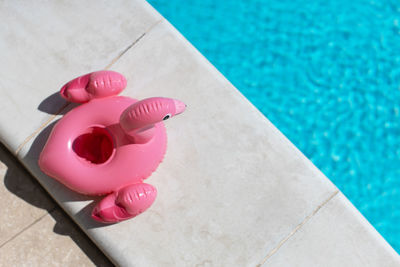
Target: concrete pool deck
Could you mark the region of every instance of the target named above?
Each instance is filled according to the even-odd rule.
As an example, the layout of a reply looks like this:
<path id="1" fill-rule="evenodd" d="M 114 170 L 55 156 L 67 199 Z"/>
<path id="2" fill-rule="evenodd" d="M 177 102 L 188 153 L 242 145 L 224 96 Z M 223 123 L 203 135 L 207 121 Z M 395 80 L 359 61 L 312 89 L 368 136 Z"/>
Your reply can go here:
<path id="1" fill-rule="evenodd" d="M 2 96 L 0 139 L 7 147 L 92 240 L 116 265 L 127 266 L 378 266 L 399 266 L 399 256 L 326 177 L 307 159 L 192 46 L 160 15 L 143 0 L 127 1 L 121 0 L 106 4 L 93 1 L 47 2 L 36 9 L 33 3 L 3 2 L 0 15 L 8 26 L 0 29 L 0 49 L 5 52 L 1 65 L 0 92 Z M 81 74 L 105 68 L 121 72 L 127 77 L 129 87 L 121 94 L 141 99 L 152 96 L 167 96 L 183 100 L 189 106 L 185 113 L 166 123 L 169 141 L 165 160 L 147 182 L 156 186 L 159 194 L 154 204 L 148 211 L 132 220 L 114 225 L 104 226 L 94 223 L 89 216 L 93 199 L 76 194 L 42 173 L 37 166 L 38 156 L 55 122 L 74 105 L 65 103 L 56 93 L 63 83 Z M 0 254 L 8 254 L 7 247 L 0 247 Z M 14 224 L 10 223 L 9 230 L 13 230 Z M 28 220 L 37 220 L 36 215 Z"/>

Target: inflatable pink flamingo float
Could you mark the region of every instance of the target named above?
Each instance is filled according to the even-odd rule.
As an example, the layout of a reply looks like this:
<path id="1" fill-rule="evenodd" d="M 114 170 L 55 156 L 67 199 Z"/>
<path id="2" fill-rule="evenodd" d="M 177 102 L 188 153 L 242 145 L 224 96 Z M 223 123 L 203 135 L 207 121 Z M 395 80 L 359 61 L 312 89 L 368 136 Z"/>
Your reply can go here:
<path id="1" fill-rule="evenodd" d="M 77 192 L 89 195 L 107 195 L 97 204 L 92 213 L 92 217 L 99 222 L 112 223 L 122 221 L 133 217 L 141 213 L 151 206 L 155 199 L 157 192 L 154 187 L 142 182 L 158 167 L 164 156 L 166 149 L 167 137 L 163 121 L 184 111 L 186 106 L 183 102 L 174 99 L 158 97 L 150 98 L 139 101 L 128 97 L 116 96 L 126 87 L 127 81 L 121 74 L 111 71 L 97 71 L 77 78 L 64 85 L 60 92 L 61 96 L 71 102 L 84 103 L 66 114 L 54 127 L 42 152 L 39 159 L 39 165 L 42 171 Z"/>

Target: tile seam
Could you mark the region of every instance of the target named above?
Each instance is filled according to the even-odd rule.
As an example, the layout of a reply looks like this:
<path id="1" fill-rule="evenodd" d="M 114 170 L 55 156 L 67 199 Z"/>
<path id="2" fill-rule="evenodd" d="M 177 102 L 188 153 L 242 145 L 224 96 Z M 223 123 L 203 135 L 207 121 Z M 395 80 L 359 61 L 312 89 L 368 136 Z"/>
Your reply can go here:
<path id="1" fill-rule="evenodd" d="M 3 243 L 0 245 L 0 249 L 4 247 L 7 244 L 11 242 L 26 231 L 27 230 L 40 221 L 52 212 L 52 211 L 56 209 L 54 208 L 52 209 L 36 219 L 31 223 L 26 226 L 21 230 L 15 234 Z"/>
<path id="2" fill-rule="evenodd" d="M 50 118 L 45 121 L 42 125 L 26 138 L 25 139 L 17 148 L 14 153 L 15 153 L 16 156 L 24 146 L 26 144 L 35 136 L 44 128 L 52 122 L 65 108 L 69 106 L 70 103 L 65 103 L 56 113 L 50 116 Z"/>
<path id="3" fill-rule="evenodd" d="M 66 103 L 54 114 L 51 116 L 31 134 L 26 138 L 24 140 L 17 148 L 14 152 L 16 156 L 24 146 L 35 136 L 44 128 L 52 122 L 64 109 L 68 107 L 70 103 Z M 136 44 L 148 33 L 156 26 L 162 21 L 165 19 L 163 18 L 154 23 L 141 35 L 136 39 L 117 56 L 103 69 L 107 69 L 106 70 L 113 66 L 120 58 Z"/>
<path id="4" fill-rule="evenodd" d="M 113 65 L 127 52 L 135 45 L 147 34 L 155 27 L 161 22 L 165 19 L 160 19 L 154 23 L 142 34 L 133 42 L 128 46 L 116 57 L 104 68 L 107 69 L 108 69 Z"/>
<path id="5" fill-rule="evenodd" d="M 319 210 L 332 200 L 332 199 L 341 191 L 337 190 L 333 193 L 325 200 L 315 209 L 314 209 L 312 213 L 310 214 L 292 230 L 285 238 L 280 241 L 276 247 L 271 250 L 270 251 L 259 264 L 255 266 L 260 267 L 267 262 L 267 260 L 275 254 L 285 243 L 303 227 L 311 218 L 319 212 Z"/>

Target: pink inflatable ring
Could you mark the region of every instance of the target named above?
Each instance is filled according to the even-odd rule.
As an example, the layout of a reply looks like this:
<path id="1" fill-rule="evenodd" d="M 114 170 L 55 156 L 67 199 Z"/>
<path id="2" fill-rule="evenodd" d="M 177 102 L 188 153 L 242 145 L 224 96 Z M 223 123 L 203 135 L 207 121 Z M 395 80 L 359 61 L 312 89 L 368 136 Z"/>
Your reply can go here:
<path id="1" fill-rule="evenodd" d="M 109 223 L 117 222 L 131 218 L 141 213 L 152 205 L 158 193 L 154 187 L 142 182 L 157 168 L 165 153 L 167 140 L 166 131 L 162 121 L 174 116 L 184 111 L 186 106 L 183 102 L 174 99 L 157 97 L 145 99 L 140 101 L 130 98 L 116 95 L 126 87 L 126 80 L 121 74 L 111 71 L 98 71 L 77 78 L 64 85 L 60 93 L 66 100 L 84 104 L 70 111 L 55 125 L 39 158 L 39 165 L 42 171 L 77 192 L 89 195 L 108 195 L 97 204 L 92 213 L 92 217 L 99 221 Z"/>

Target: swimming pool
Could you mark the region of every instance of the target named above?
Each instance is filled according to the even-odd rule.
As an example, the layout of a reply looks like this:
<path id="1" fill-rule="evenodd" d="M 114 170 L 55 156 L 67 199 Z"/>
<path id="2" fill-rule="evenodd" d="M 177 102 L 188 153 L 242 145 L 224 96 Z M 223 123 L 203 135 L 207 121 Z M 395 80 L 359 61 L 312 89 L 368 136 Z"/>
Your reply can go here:
<path id="1" fill-rule="evenodd" d="M 204 0 L 183 1 L 179 0 L 149 0 L 151 4 L 169 20 L 197 48 L 318 167 L 329 177 L 396 250 L 400 253 L 400 3 L 393 0 L 374 1 L 322 0 L 296 0 L 288 1 L 278 0 L 226 1 Z"/>

